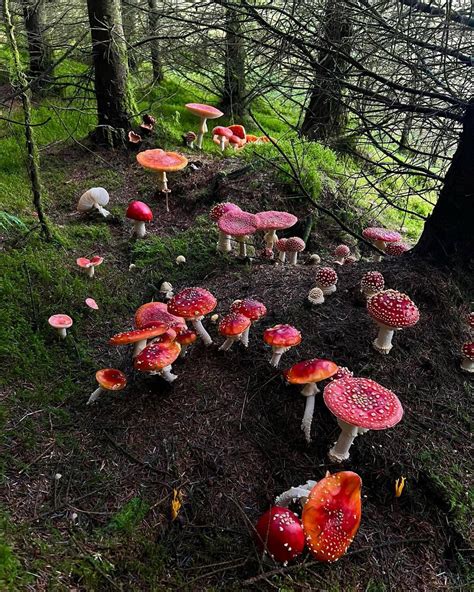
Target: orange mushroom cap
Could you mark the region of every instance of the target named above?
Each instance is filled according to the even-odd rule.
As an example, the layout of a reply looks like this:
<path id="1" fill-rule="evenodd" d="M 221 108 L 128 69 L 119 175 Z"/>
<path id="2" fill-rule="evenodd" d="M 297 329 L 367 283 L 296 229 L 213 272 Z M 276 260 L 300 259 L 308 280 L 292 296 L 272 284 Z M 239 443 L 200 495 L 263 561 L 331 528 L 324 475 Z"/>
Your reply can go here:
<path id="1" fill-rule="evenodd" d="M 135 369 L 144 372 L 158 372 L 162 370 L 167 366 L 171 365 L 178 357 L 182 347 L 175 341 L 169 342 L 154 342 L 145 347 L 139 355 L 134 358 L 134 365 Z"/>
<path id="2" fill-rule="evenodd" d="M 189 329 L 183 331 L 177 335 L 176 340 L 180 345 L 189 345 L 193 343 L 197 340 L 197 333 Z"/>
<path id="3" fill-rule="evenodd" d="M 102 389 L 114 391 L 122 390 L 127 385 L 127 379 L 125 374 L 117 369 L 109 368 L 105 368 L 97 371 L 95 376 L 97 381 Z"/>
<path id="4" fill-rule="evenodd" d="M 186 167 L 188 163 L 187 158 L 181 154 L 176 152 L 167 152 L 161 149 L 151 149 L 145 151 L 139 152 L 136 157 L 138 163 L 145 169 L 152 172 L 171 172 L 180 170 Z"/>
<path id="5" fill-rule="evenodd" d="M 166 323 L 161 323 L 155 322 L 154 325 L 147 328 L 143 328 L 119 333 L 109 339 L 109 345 L 125 345 L 152 338 L 161 335 L 167 331 L 169 327 Z"/>
<path id="6" fill-rule="evenodd" d="M 312 359 L 297 363 L 283 373 L 287 381 L 292 384 L 304 384 L 320 382 L 336 374 L 338 367 L 334 362 L 322 359 Z"/>
<path id="7" fill-rule="evenodd" d="M 219 331 L 221 335 L 228 337 L 240 335 L 242 333 L 249 327 L 251 323 L 250 319 L 246 316 L 240 313 L 235 312 L 231 312 L 222 319 L 219 325 Z"/>

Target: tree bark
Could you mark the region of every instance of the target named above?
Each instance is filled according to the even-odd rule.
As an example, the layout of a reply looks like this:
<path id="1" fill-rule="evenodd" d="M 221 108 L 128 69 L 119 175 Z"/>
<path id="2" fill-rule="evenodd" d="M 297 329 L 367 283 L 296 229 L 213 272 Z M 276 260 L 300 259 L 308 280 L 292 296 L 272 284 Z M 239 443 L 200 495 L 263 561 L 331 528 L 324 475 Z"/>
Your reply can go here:
<path id="1" fill-rule="evenodd" d="M 154 83 L 160 83 L 163 79 L 163 72 L 159 42 L 157 39 L 153 39 L 150 43 L 150 49 Z M 157 35 L 159 17 L 158 6 L 158 0 L 148 0 L 149 12 L 149 31 L 151 38 Z"/>
<path id="2" fill-rule="evenodd" d="M 29 66 L 28 77 L 35 79 L 32 89 L 41 89 L 47 86 L 51 74 L 52 62 L 52 51 L 45 37 L 43 26 L 43 0 L 22 0 L 24 23 L 27 36 L 29 59 Z"/>
<path id="3" fill-rule="evenodd" d="M 474 259 L 474 96 L 470 101 L 465 112 L 462 131 L 458 146 L 446 175 L 438 200 L 431 214 L 425 223 L 423 231 L 418 243 L 411 252 L 416 256 L 432 259 L 442 264 L 454 265 L 458 264 L 466 269 Z"/>
<path id="4" fill-rule="evenodd" d="M 119 0 L 87 0 L 90 27 L 91 31 L 93 60 L 95 73 L 95 91 L 97 102 L 98 125 L 93 135 L 96 142 L 111 146 L 124 144 L 134 108 L 132 94 L 129 87 L 127 54 L 123 31 L 120 4 Z"/>
<path id="5" fill-rule="evenodd" d="M 224 82 L 221 101 L 221 106 L 232 119 L 241 119 L 245 114 L 246 110 L 245 87 L 245 73 L 246 51 L 245 45 L 242 33 L 242 19 L 241 15 L 230 7 L 226 7 L 225 21 L 226 25 Z"/>
<path id="6" fill-rule="evenodd" d="M 123 0 L 121 0 L 122 19 L 124 34 L 124 38 L 127 45 L 128 66 L 130 71 L 133 72 L 137 70 L 137 58 L 135 50 L 130 46 L 132 45 L 135 32 L 135 7 L 131 6 Z"/>

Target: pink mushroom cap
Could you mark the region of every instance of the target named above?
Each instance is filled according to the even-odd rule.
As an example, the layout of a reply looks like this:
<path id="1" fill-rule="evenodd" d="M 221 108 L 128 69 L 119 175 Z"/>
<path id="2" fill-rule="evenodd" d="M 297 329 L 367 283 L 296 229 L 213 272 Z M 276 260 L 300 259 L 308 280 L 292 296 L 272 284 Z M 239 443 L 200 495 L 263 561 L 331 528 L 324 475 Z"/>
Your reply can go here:
<path id="1" fill-rule="evenodd" d="M 97 310 L 99 309 L 99 307 L 95 300 L 92 298 L 86 298 L 85 301 L 86 305 L 92 309 Z"/>
<path id="2" fill-rule="evenodd" d="M 463 344 L 462 349 L 462 354 L 467 358 L 470 360 L 474 360 L 474 343 L 472 340 L 471 342 L 467 342 Z"/>
<path id="3" fill-rule="evenodd" d="M 367 289 L 375 291 L 380 291 L 384 289 L 385 284 L 383 275 L 377 271 L 370 271 L 365 273 L 361 280 L 361 285 L 362 289 Z"/>
<path id="4" fill-rule="evenodd" d="M 285 246 L 285 251 L 290 252 L 301 252 L 305 249 L 306 245 L 304 241 L 301 238 L 297 237 L 292 237 L 287 239 Z"/>
<path id="5" fill-rule="evenodd" d="M 221 231 L 231 236 L 236 236 L 236 237 L 254 234 L 257 230 L 256 215 L 242 211 L 238 212 L 232 211 L 234 212 L 229 212 L 220 217 L 218 221 L 218 226 Z"/>
<path id="6" fill-rule="evenodd" d="M 251 321 L 255 321 L 267 314 L 267 310 L 264 304 L 256 300 L 252 299 L 244 299 L 235 301 L 231 306 L 231 311 L 239 313 L 244 315 L 250 319 Z"/>
<path id="7" fill-rule="evenodd" d="M 386 290 L 377 293 L 368 300 L 367 305 L 367 309 L 370 316 L 375 320 L 388 327 L 395 329 L 400 329 L 415 325 L 418 321 L 420 316 L 418 308 L 408 296 L 395 290 Z"/>
<path id="8" fill-rule="evenodd" d="M 395 242 L 391 243 L 388 243 L 385 250 L 386 254 L 392 256 L 399 256 L 408 251 L 410 247 L 407 245 L 401 242 Z"/>
<path id="9" fill-rule="evenodd" d="M 299 330 L 292 326 L 287 324 L 279 324 L 265 330 L 263 336 L 264 341 L 269 345 L 277 347 L 289 347 L 297 345 L 301 342 L 302 338 Z"/>
<path id="10" fill-rule="evenodd" d="M 189 103 L 185 105 L 188 110 L 195 115 L 208 119 L 215 119 L 220 117 L 224 115 L 224 113 L 215 107 L 203 104 Z"/>
<path id="11" fill-rule="evenodd" d="M 56 329 L 65 329 L 69 328 L 73 325 L 73 321 L 71 317 L 65 314 L 56 314 L 51 316 L 48 320 L 50 326 Z"/>
<path id="12" fill-rule="evenodd" d="M 130 203 L 127 208 L 126 213 L 126 217 L 133 220 L 147 222 L 151 221 L 153 218 L 153 214 L 151 210 L 148 205 L 143 202 L 135 200 Z"/>
<path id="13" fill-rule="evenodd" d="M 370 227 L 363 230 L 362 234 L 364 238 L 374 241 L 377 240 L 383 241 L 388 243 L 391 242 L 396 242 L 400 241 L 402 237 L 398 232 L 389 230 L 383 228 L 375 227 Z"/>
<path id="14" fill-rule="evenodd" d="M 224 202 L 215 205 L 211 208 L 209 216 L 211 220 L 216 222 L 225 214 L 231 212 L 240 212 L 242 211 L 240 207 L 230 202 Z"/>
<path id="15" fill-rule="evenodd" d="M 239 335 L 245 331 L 249 327 L 251 323 L 250 319 L 246 316 L 240 313 L 232 312 L 227 315 L 220 321 L 218 329 L 220 334 L 227 337 Z"/>
<path id="16" fill-rule="evenodd" d="M 347 245 L 341 244 L 336 247 L 334 251 L 334 255 L 337 257 L 347 257 L 350 253 L 350 249 Z"/>
<path id="17" fill-rule="evenodd" d="M 257 228 L 262 231 L 279 230 L 287 229 L 293 226 L 298 221 L 297 217 L 290 213 L 281 211 L 265 211 L 256 214 Z"/>
<path id="18" fill-rule="evenodd" d="M 287 247 L 287 243 L 288 239 L 284 238 L 282 238 L 277 241 L 276 241 L 275 245 L 276 249 L 280 252 L 285 252 L 288 250 Z"/>
<path id="19" fill-rule="evenodd" d="M 222 136 L 228 139 L 232 136 L 234 135 L 233 131 L 230 129 L 226 127 L 222 126 L 216 126 L 212 131 L 212 136 Z"/>

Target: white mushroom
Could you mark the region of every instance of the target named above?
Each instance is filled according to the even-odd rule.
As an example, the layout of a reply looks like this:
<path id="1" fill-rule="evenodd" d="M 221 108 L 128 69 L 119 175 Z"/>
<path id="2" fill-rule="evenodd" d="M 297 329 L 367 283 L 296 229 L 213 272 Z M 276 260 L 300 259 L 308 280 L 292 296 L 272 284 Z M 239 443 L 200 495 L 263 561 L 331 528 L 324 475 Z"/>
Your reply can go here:
<path id="1" fill-rule="evenodd" d="M 110 215 L 110 212 L 103 207 L 108 204 L 110 198 L 108 193 L 103 187 L 94 187 L 85 192 L 80 198 L 77 205 L 77 210 L 81 213 L 89 213 L 96 209 L 102 216 L 106 217 Z"/>

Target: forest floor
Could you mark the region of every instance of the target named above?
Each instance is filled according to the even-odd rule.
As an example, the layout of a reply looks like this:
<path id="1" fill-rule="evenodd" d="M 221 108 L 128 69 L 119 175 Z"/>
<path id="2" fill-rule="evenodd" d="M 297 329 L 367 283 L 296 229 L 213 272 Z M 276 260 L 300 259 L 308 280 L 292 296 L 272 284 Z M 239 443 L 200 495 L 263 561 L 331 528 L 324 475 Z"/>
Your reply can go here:
<path id="1" fill-rule="evenodd" d="M 161 197 L 153 197 L 152 178 L 136 166 L 133 153 L 94 151 L 75 145 L 52 147 L 42 154 L 44 183 L 50 198 L 46 209 L 62 236 L 61 246 L 46 246 L 32 235 L 7 237 L 3 249 L 8 302 L 2 313 L 2 326 L 11 328 L 11 339 L 1 349 L 4 374 L 3 480 L 0 492 L 3 510 L 0 579 L 6 590 L 144 591 L 149 590 L 244 590 L 411 591 L 466 590 L 473 584 L 469 561 L 472 550 L 472 443 L 470 429 L 473 380 L 459 370 L 459 350 L 467 331 L 462 321 L 469 308 L 469 281 L 409 259 L 373 263 L 366 249 L 357 265 L 339 267 L 338 290 L 321 306 L 310 308 L 305 297 L 314 283 L 315 268 L 308 264 L 309 253 L 316 252 L 330 265 L 332 248 L 341 241 L 356 243 L 328 219 L 316 216 L 306 251 L 297 266 L 282 266 L 257 258 L 243 262 L 215 252 L 217 233 L 207 214 L 213 203 L 230 200 L 250 211 L 286 208 L 304 222 L 290 232 L 302 235 L 312 205 L 289 194 L 271 169 L 248 165 L 247 161 L 188 153 L 193 166 L 170 177 L 171 212 L 166 214 Z M 218 299 L 217 314 L 225 314 L 234 299 L 251 296 L 265 302 L 269 314 L 252 329 L 249 349 L 236 345 L 227 354 L 217 350 L 221 340 L 209 318 L 205 323 L 216 343 L 208 348 L 197 342 L 173 367 L 179 378 L 172 384 L 133 371 L 129 348 L 112 348 L 106 343 L 112 334 L 132 327 L 134 310 L 143 303 L 158 298 L 161 281 L 170 281 L 176 290 L 195 284 L 209 289 Z M 326 453 L 338 434 L 337 424 L 320 399 L 316 404 L 312 444 L 306 445 L 300 427 L 305 399 L 268 364 L 270 354 L 260 337 L 264 328 L 282 322 L 301 328 L 303 343 L 283 356 L 282 369 L 303 358 L 328 358 L 395 391 L 406 409 L 402 422 L 392 430 L 368 433 L 355 441 L 350 461 L 338 467 L 328 462 Z M 333 565 L 317 564 L 308 555 L 285 568 L 261 559 L 253 543 L 252 530 L 257 518 L 284 489 L 342 468 L 358 471 L 363 481 L 363 515 L 361 527 L 347 555 Z M 357 291 L 362 274 L 376 268 L 384 274 L 387 286 L 408 293 L 421 310 L 420 323 L 396 334 L 391 354 L 384 358 L 370 347 L 376 330 Z M 102 185 L 110 191 L 112 219 L 80 217 L 75 211 L 76 198 L 88 187 Z M 130 379 L 126 391 L 103 395 L 96 405 L 86 406 L 98 367 L 120 367 Z M 152 206 L 155 217 L 144 240 L 133 240 L 123 213 L 130 198 L 142 199 Z M 59 342 L 46 324 L 49 315 L 59 312 L 69 313 L 76 321 L 66 341 Z M 91 281 L 77 270 L 75 258 L 99 254 L 106 259 Z M 171 521 L 170 510 L 174 489 L 183 497 L 178 519 Z M 401 498 L 394 497 L 394 481 L 403 475 L 408 479 Z M 86 296 L 94 297 L 101 308 L 92 312 L 83 304 Z M 326 207 L 335 207 L 335 197 L 328 190 L 322 198 Z M 187 264 L 177 266 L 177 255 L 185 255 Z"/>

